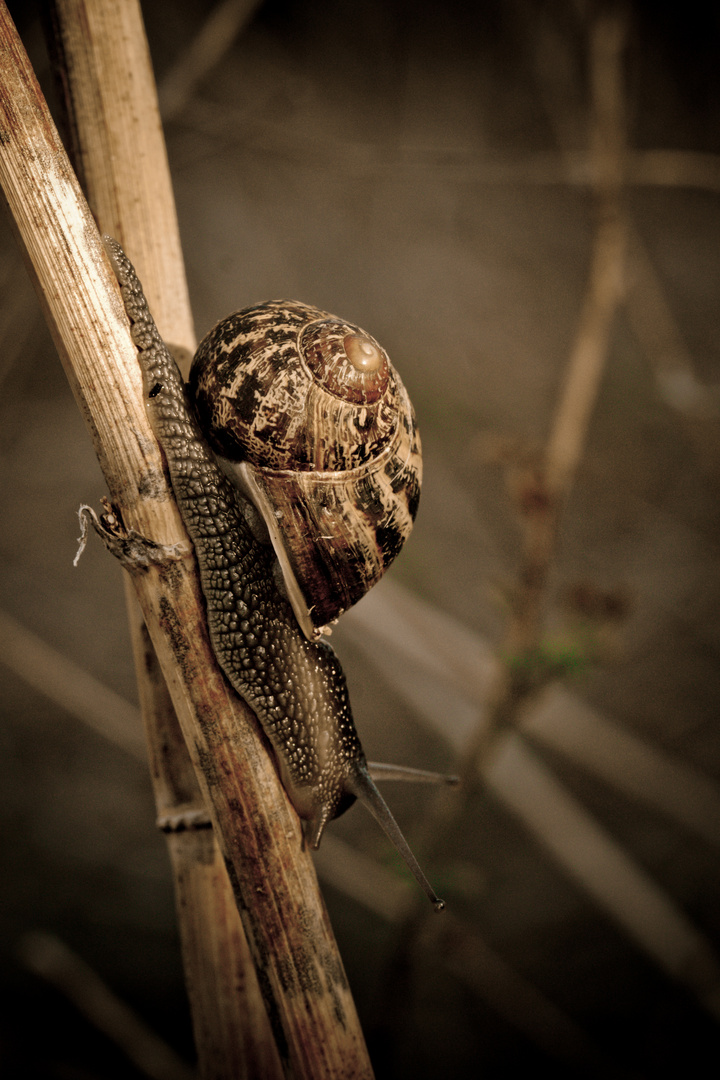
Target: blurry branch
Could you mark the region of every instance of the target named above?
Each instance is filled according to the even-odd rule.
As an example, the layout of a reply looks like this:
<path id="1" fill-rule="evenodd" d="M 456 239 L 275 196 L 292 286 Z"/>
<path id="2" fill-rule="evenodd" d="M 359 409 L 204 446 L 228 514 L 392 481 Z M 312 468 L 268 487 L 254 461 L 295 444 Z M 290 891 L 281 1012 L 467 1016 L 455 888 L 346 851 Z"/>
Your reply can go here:
<path id="1" fill-rule="evenodd" d="M 460 827 L 474 777 L 479 775 L 553 854 L 568 874 L 620 923 L 662 967 L 687 984 L 714 1015 L 720 1015 L 720 967 L 710 946 L 666 896 L 562 787 L 515 733 L 541 687 L 562 674 L 543 658 L 541 644 L 550 575 L 557 548 L 558 527 L 577 472 L 608 353 L 614 318 L 623 297 L 627 228 L 623 199 L 625 176 L 625 124 L 622 73 L 625 21 L 621 9 L 610 6 L 595 15 L 587 31 L 592 112 L 590 149 L 594 187 L 595 229 L 585 298 L 556 414 L 544 455 L 535 464 L 515 469 L 513 488 L 524 532 L 524 553 L 502 662 L 497 663 L 481 721 L 463 749 L 465 794 L 452 803 L 446 794 L 438 798 L 425 843 L 435 854 L 444 848 L 448 836 Z M 411 913 L 400 936 L 406 948 L 419 930 Z M 400 996 L 404 990 L 395 982 L 388 995 Z M 396 972 L 404 969 L 396 955 Z"/>
<path id="2" fill-rule="evenodd" d="M 622 199 L 625 159 L 625 111 L 622 64 L 626 33 L 625 18 L 620 9 L 612 6 L 595 14 L 588 27 L 588 60 L 591 96 L 589 139 L 597 182 L 594 192 L 595 225 L 587 287 L 559 401 L 544 453 L 533 464 L 511 467 L 508 480 L 523 530 L 523 551 L 505 644 L 488 693 L 485 722 L 478 724 L 463 753 L 462 775 L 469 781 L 490 762 L 499 732 L 516 726 L 520 711 L 542 685 L 562 674 L 542 653 L 542 633 L 551 567 L 556 554 L 558 527 L 578 469 L 609 348 L 611 331 L 623 290 L 626 224 Z M 449 811 L 451 819 L 458 820 L 462 812 L 461 804 Z M 443 835 L 451 826 L 449 817 L 442 829 Z"/>
<path id="3" fill-rule="evenodd" d="M 120 1048 L 142 1075 L 152 1080 L 197 1080 L 197 1074 L 158 1036 L 143 1021 L 126 1003 L 119 999 L 95 972 L 61 940 L 53 935 L 38 931 L 24 935 L 19 944 L 19 955 L 25 966 L 52 985 L 71 1001 L 86 1019 Z"/>
<path id="4" fill-rule="evenodd" d="M 559 863 L 571 879 L 614 919 L 636 945 L 673 979 L 685 986 L 716 1020 L 720 1020 L 720 963 L 711 943 L 690 921 L 682 910 L 622 848 L 564 787 L 516 733 L 497 740 L 492 762 L 484 770 L 485 781 Z"/>
<path id="5" fill-rule="evenodd" d="M 720 193 L 720 156 L 716 154 L 699 152 L 663 149 L 657 150 L 633 151 L 628 157 L 628 182 L 639 186 L 686 187 Z"/>
<path id="6" fill-rule="evenodd" d="M 534 64 L 561 152 L 536 152 L 503 157 L 466 150 L 407 145 L 391 149 L 387 145 L 348 139 L 332 138 L 298 122 L 297 116 L 271 120 L 258 114 L 258 98 L 236 105 L 215 98 L 206 102 L 197 92 L 201 83 L 218 64 L 255 13 L 259 0 L 220 0 L 193 41 L 183 50 L 159 84 L 159 101 L 164 121 L 181 118 L 184 126 L 212 139 L 232 140 L 250 147 L 255 154 L 264 153 L 305 164 L 309 158 L 339 172 L 363 175 L 423 170 L 437 171 L 450 180 L 488 184 L 566 185 L 597 188 L 599 181 L 596 155 L 577 149 L 585 130 L 584 118 L 572 115 L 567 104 L 573 100 L 579 71 L 569 65 L 567 44 L 554 33 L 539 7 L 531 31 Z M 676 149 L 641 150 L 628 147 L 625 163 L 625 184 L 631 186 L 688 187 L 720 193 L 720 154 Z M 527 4 L 515 9 L 518 24 L 528 20 Z M 273 85 L 290 78 L 286 69 L 277 68 Z M 290 97 L 297 96 L 296 82 L 286 85 Z M 562 82 L 565 89 L 552 96 Z"/>
<path id="7" fill-rule="evenodd" d="M 445 919 L 426 922 L 423 931 L 423 950 L 432 949 L 458 981 L 483 1000 L 504 1019 L 554 1058 L 571 1061 L 577 1066 L 592 1070 L 601 1055 L 576 1024 L 508 964 L 493 950 L 462 920 L 447 912 Z M 375 861 L 354 850 L 337 838 L 330 836 L 316 855 L 317 867 L 327 883 L 388 922 L 399 925 L 413 904 L 413 889 Z"/>
<path id="8" fill-rule="evenodd" d="M 524 557 L 519 576 L 519 589 L 507 647 L 510 655 L 526 655 L 538 648 L 550 565 L 554 557 L 558 524 L 575 479 L 609 349 L 611 331 L 623 290 L 626 226 L 622 197 L 624 174 L 625 126 L 622 62 L 626 28 L 623 15 L 612 9 L 597 15 L 589 29 L 589 62 L 593 111 L 591 127 L 591 153 L 595 163 L 596 186 L 594 192 L 595 227 L 588 284 L 556 414 L 541 463 L 520 479 L 517 490 L 519 512 L 524 523 Z"/>
<path id="9" fill-rule="evenodd" d="M 591 103 L 590 152 L 594 181 L 595 230 L 588 284 L 574 344 L 551 433 L 542 459 L 516 481 L 515 488 L 524 529 L 524 555 L 506 649 L 510 660 L 500 672 L 488 706 L 488 724 L 480 726 L 469 755 L 485 777 L 574 878 L 674 977 L 690 986 L 708 1011 L 720 1016 L 720 967 L 711 947 L 645 874 L 541 765 L 515 734 L 498 737 L 503 727 L 516 728 L 543 682 L 551 682 L 555 673 L 547 665 L 544 679 L 542 662 L 529 673 L 527 663 L 540 648 L 551 570 L 557 551 L 558 529 L 582 455 L 603 371 L 609 352 L 613 322 L 624 297 L 628 225 L 623 196 L 626 177 L 625 110 L 622 67 L 626 28 L 626 9 L 617 3 L 596 8 L 588 28 L 588 61 Z"/>
<path id="10" fill-rule="evenodd" d="M 629 324 L 654 374 L 659 393 L 665 403 L 678 414 L 694 447 L 700 465 L 716 482 L 720 480 L 720 400 L 717 386 L 714 394 L 699 380 L 694 362 L 661 284 L 640 237 L 635 231 L 631 231 L 627 290 L 625 304 Z"/>
<path id="11" fill-rule="evenodd" d="M 62 708 L 142 762 L 147 762 L 147 748 L 138 710 L 84 669 L 59 653 L 5 612 L 0 611 L 0 655 L 2 662 L 38 692 L 48 697 Z"/>
<path id="12" fill-rule="evenodd" d="M 692 992 L 713 1015 L 720 1016 L 720 963 L 709 941 L 694 927 L 671 897 L 641 868 L 567 790 L 527 743 L 525 737 L 558 751 L 621 791 L 671 818 L 716 847 L 720 842 L 720 792 L 715 784 L 660 750 L 641 741 L 599 715 L 558 684 L 548 685 L 541 694 L 531 695 L 509 715 L 518 730 L 492 730 L 497 717 L 470 668 L 473 657 L 481 673 L 504 672 L 502 661 L 493 659 L 489 643 L 391 582 L 383 582 L 343 619 L 342 634 L 354 643 L 435 734 L 449 739 L 461 755 L 469 743 L 467 714 L 473 713 L 489 747 L 479 764 L 479 777 L 496 799 L 516 816 L 569 877 L 624 930 L 639 949 Z M 425 841 L 441 850 L 450 829 L 462 829 L 463 803 L 445 795 L 434 803 Z M 439 638 L 457 655 L 454 670 L 445 668 L 435 655 Z M 405 924 L 412 923 L 414 910 L 405 909 Z"/>
<path id="13" fill-rule="evenodd" d="M 629 260 L 628 285 L 626 295 L 626 306 L 630 324 L 653 367 L 662 396 L 668 405 L 691 420 L 720 419 L 720 402 L 697 380 L 691 355 L 646 251 L 638 237 L 633 236 Z"/>
<path id="14" fill-rule="evenodd" d="M 337 633 L 352 643 L 412 709 L 421 722 L 438 737 L 446 740 L 456 753 L 462 753 L 475 724 L 488 724 L 487 689 L 502 661 L 495 656 L 490 642 L 446 613 L 386 579 L 345 616 Z M 639 800 L 716 848 L 720 847 L 720 790 L 716 784 L 678 758 L 628 732 L 622 726 L 593 709 L 568 688 L 556 681 L 536 696 L 519 715 L 519 731 L 537 743 L 552 749 L 630 798 Z M 538 828 L 542 829 L 542 806 L 533 813 Z M 498 798 L 503 801 L 502 789 L 496 785 Z M 516 783 L 524 783 L 522 770 Z"/>
<path id="15" fill-rule="evenodd" d="M 600 714 L 563 686 L 555 685 L 546 689 L 521 720 L 520 731 L 534 742 L 560 752 L 565 757 L 624 795 L 657 812 L 699 838 L 712 848 L 720 849 L 720 790 L 714 782 L 678 758 L 636 737 L 620 724 Z"/>
<path id="16" fill-rule="evenodd" d="M 588 61 L 591 96 L 590 154 L 595 223 L 588 284 L 559 402 L 544 454 L 533 464 L 516 467 L 510 481 L 524 532 L 524 550 L 502 662 L 498 661 L 483 715 L 463 751 L 466 800 L 477 772 L 581 887 L 597 901 L 664 970 L 689 987 L 712 1016 L 720 1017 L 720 964 L 711 946 L 675 905 L 625 853 L 540 762 L 517 734 L 542 688 L 564 673 L 541 646 L 551 573 L 557 553 L 558 529 L 578 470 L 609 349 L 615 316 L 624 297 L 628 226 L 624 202 L 626 174 L 625 113 L 622 67 L 626 30 L 624 9 L 616 4 L 597 9 L 588 26 Z M 436 854 L 463 821 L 463 796 L 453 804 L 446 795 L 439 798 L 426 842 Z M 407 943 L 418 931 L 410 914 L 401 936 Z M 633 764 L 637 778 L 643 773 L 643 755 L 637 755 Z M 594 759 L 608 774 L 607 763 L 596 750 Z M 717 818 L 717 801 L 704 807 Z"/>
<path id="17" fill-rule="evenodd" d="M 413 174 L 431 171 L 448 182 L 506 185 L 596 187 L 599 180 L 593 155 L 584 150 L 567 149 L 561 152 L 538 152 L 499 155 L 471 150 L 409 146 L 390 149 L 384 144 L 329 137 L 296 122 L 271 121 L 254 117 L 253 110 L 257 103 L 249 102 L 241 108 L 195 98 L 188 102 L 182 116 L 183 125 L 212 140 L 221 138 L 247 147 L 255 155 L 265 154 L 304 166 L 311 155 L 313 161 L 343 175 L 366 176 Z M 629 148 L 626 155 L 626 187 L 684 188 L 720 193 L 720 154 L 682 150 L 641 150 Z"/>
<path id="18" fill-rule="evenodd" d="M 624 305 L 630 325 L 647 360 L 655 375 L 660 395 L 668 405 L 679 413 L 696 450 L 701 467 L 717 478 L 720 471 L 720 405 L 698 378 L 693 360 L 683 338 L 664 289 L 638 231 L 628 219 L 627 278 Z M 592 157 L 576 151 L 577 122 L 571 104 L 575 99 L 575 72 L 572 68 L 568 44 L 541 10 L 524 5 L 522 14 L 536 72 L 539 91 L 560 150 L 560 158 L 527 162 L 529 182 L 562 182 L 597 185 L 599 177 Z M 626 147 L 625 154 L 625 185 L 684 186 L 720 193 L 720 155 L 676 150 L 637 150 Z"/>
<path id="19" fill-rule="evenodd" d="M 158 87 L 159 106 L 163 120 L 167 122 L 176 119 L 188 106 L 198 86 L 231 48 L 240 32 L 250 21 L 259 4 L 259 0 L 220 0 L 210 13 L 197 36 L 181 53 Z"/>

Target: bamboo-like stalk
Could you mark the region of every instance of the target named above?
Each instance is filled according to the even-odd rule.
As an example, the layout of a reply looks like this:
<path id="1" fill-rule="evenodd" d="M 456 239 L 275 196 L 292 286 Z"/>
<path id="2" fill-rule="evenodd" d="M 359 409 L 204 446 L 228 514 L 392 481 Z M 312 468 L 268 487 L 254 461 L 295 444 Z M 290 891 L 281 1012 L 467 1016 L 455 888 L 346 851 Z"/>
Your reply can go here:
<path id="1" fill-rule="evenodd" d="M 92 434 L 113 503 L 126 526 L 176 551 L 164 564 L 133 575 L 135 587 L 228 868 L 283 1064 L 294 1077 L 372 1076 L 356 1012 L 321 898 L 309 852 L 303 849 L 300 824 L 283 791 L 254 718 L 238 701 L 216 666 L 208 638 L 201 599 L 184 529 L 164 478 L 161 456 L 146 421 L 136 354 L 115 282 L 94 223 L 51 120 L 25 52 L 4 3 L 0 6 L 0 180 L 70 383 Z"/>
<path id="2" fill-rule="evenodd" d="M 210 828 L 208 814 L 160 666 L 130 583 L 127 584 L 128 614 L 159 824 L 164 825 L 172 865 L 183 962 L 200 1073 L 203 1080 L 227 1080 L 238 1077 L 280 1077 L 282 1072 L 252 960 L 220 849 Z"/>
<path id="3" fill-rule="evenodd" d="M 89 5 L 83 0 L 57 0 L 50 4 L 50 50 L 65 100 L 67 128 L 85 191 L 101 231 L 120 237 L 140 268 L 153 309 L 167 339 L 191 354 L 195 343 L 170 174 L 157 111 L 155 85 L 139 6 L 134 3 L 117 4 L 103 0 Z M 173 872 L 183 960 L 201 1076 L 218 1080 L 229 1077 L 280 1074 L 274 1041 L 220 850 L 211 831 L 193 828 L 166 832 Z M 209 821 L 205 806 L 165 683 L 128 575 L 124 575 L 126 603 L 159 822 Z"/>

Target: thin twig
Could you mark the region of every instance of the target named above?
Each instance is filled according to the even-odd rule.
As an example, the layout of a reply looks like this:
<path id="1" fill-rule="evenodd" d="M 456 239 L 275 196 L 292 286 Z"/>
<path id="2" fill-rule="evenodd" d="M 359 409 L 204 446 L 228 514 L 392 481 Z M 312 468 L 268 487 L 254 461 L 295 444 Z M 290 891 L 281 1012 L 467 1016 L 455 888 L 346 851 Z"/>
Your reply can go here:
<path id="1" fill-rule="evenodd" d="M 259 4 L 259 0 L 221 0 L 210 13 L 199 32 L 189 45 L 184 49 L 171 68 L 165 75 L 159 87 L 160 110 L 165 123 L 174 120 L 186 109 L 198 86 L 231 48 L 242 29 L 247 25 Z"/>
<path id="2" fill-rule="evenodd" d="M 628 284 L 625 305 L 629 323 L 654 374 L 660 395 L 680 418 L 696 451 L 700 467 L 717 482 L 720 478 L 720 399 L 717 386 L 714 395 L 698 378 L 696 367 L 647 251 L 637 230 L 632 230 L 630 236 Z"/>
<path id="3" fill-rule="evenodd" d="M 625 128 L 622 59 L 626 31 L 624 14 L 612 7 L 596 16 L 590 28 L 589 53 L 593 114 L 591 128 L 591 151 L 594 161 L 596 226 L 587 288 L 559 402 L 543 458 L 534 474 L 528 476 L 520 491 L 520 512 L 524 522 L 525 551 L 513 624 L 510 630 L 508 648 L 511 654 L 527 654 L 538 646 L 549 571 L 555 552 L 558 523 L 573 484 L 583 449 L 609 348 L 611 331 L 623 291 L 626 226 L 622 197 L 625 172 Z"/>
<path id="4" fill-rule="evenodd" d="M 3 662 L 37 691 L 49 697 L 57 704 L 140 761 L 147 762 L 147 751 L 139 711 L 121 696 L 92 676 L 89 672 L 58 652 L 4 611 L 0 611 L 0 656 Z"/>
<path id="5" fill-rule="evenodd" d="M 29 969 L 53 985 L 73 1003 L 92 1025 L 111 1039 L 143 1075 L 152 1080 L 198 1080 L 195 1071 L 187 1064 L 123 1001 L 113 992 L 94 970 L 60 939 L 54 935 L 39 931 L 26 934 L 21 940 L 18 949 L 20 957 Z"/>
<path id="6" fill-rule="evenodd" d="M 449 838 L 460 826 L 479 777 L 487 778 L 509 741 L 503 735 L 517 726 L 520 713 L 532 695 L 557 674 L 550 665 L 545 668 L 526 663 L 539 651 L 551 565 L 555 556 L 558 526 L 581 456 L 608 349 L 612 324 L 622 289 L 625 229 L 621 198 L 624 175 L 624 102 L 621 65 L 625 36 L 625 21 L 619 10 L 612 8 L 597 13 L 587 30 L 593 104 L 590 128 L 590 144 L 598 180 L 595 196 L 596 225 L 589 278 L 576 337 L 569 361 L 564 386 L 543 459 L 523 476 L 516 492 L 525 541 L 514 605 L 503 654 L 507 661 L 498 665 L 487 693 L 485 710 L 462 754 L 459 771 L 463 783 L 457 797 L 441 791 L 434 801 L 432 821 L 426 821 L 423 848 L 429 863 L 445 849 Z M 409 994 L 407 958 L 422 926 L 417 906 L 402 924 L 387 983 L 386 1010 L 389 1024 L 403 994 Z"/>
<path id="7" fill-rule="evenodd" d="M 103 230 L 122 238 L 139 261 L 158 320 L 170 340 L 189 353 L 195 345 L 171 182 L 162 134 L 157 117 L 153 76 L 138 5 L 85 4 L 83 0 L 59 0 L 51 6 L 51 52 L 65 97 L 67 124 L 95 214 Z M 205 1080 L 219 1080 L 251 1071 L 259 1063 L 268 1077 L 279 1075 L 279 1065 L 253 966 L 219 848 L 211 832 L 194 828 L 166 833 L 173 871 L 181 945 L 200 1069 Z M 207 811 L 162 672 L 127 574 L 124 579 L 127 610 L 158 821 L 207 821 Z M 127 146 L 135 147 L 133 169 L 126 168 Z"/>

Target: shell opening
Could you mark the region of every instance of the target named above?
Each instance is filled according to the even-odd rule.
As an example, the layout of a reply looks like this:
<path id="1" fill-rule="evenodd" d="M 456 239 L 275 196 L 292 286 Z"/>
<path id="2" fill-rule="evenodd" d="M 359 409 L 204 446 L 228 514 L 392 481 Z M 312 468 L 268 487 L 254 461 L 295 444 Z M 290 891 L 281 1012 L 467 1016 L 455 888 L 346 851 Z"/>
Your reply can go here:
<path id="1" fill-rule="evenodd" d="M 293 570 L 283 536 L 280 523 L 282 516 L 269 504 L 266 494 L 256 478 L 255 468 L 248 462 L 232 462 L 216 454 L 215 457 L 221 470 L 226 474 L 257 511 L 267 530 L 269 541 L 272 545 L 276 554 L 278 571 L 283 583 L 282 589 L 276 579 L 277 588 L 290 602 L 301 630 L 309 641 L 319 641 L 324 634 L 330 635 L 332 631 L 328 625 L 315 625 L 311 618 L 311 611 Z"/>

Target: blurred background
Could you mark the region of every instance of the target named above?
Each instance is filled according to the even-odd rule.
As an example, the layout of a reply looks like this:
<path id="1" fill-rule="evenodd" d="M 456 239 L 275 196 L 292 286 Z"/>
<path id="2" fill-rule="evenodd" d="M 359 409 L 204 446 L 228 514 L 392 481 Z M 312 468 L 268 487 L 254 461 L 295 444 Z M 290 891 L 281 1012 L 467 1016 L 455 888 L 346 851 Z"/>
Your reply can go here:
<path id="1" fill-rule="evenodd" d="M 379 1077 L 501 1076 L 510 1068 L 552 1067 L 559 1076 L 669 1077 L 716 1056 L 720 1003 L 720 570 L 718 559 L 720 448 L 720 92 L 717 11 L 701 3 L 485 2 L 276 0 L 260 3 L 142 0 L 159 90 L 198 336 L 234 309 L 268 298 L 295 296 L 363 325 L 384 344 L 412 394 L 423 438 L 425 486 L 414 534 L 390 575 L 332 635 L 347 674 L 359 730 L 369 758 L 464 772 L 459 794 L 388 788 L 388 801 L 450 910 L 435 922 L 370 817 L 357 807 L 330 828 L 318 858 L 321 883 Z M 165 843 L 156 830 L 118 567 L 94 541 L 74 569 L 79 503 L 98 504 L 106 489 L 7 221 L 0 221 L 0 552 L 0 1076 L 131 1078 L 144 1075 L 76 999 L 101 982 L 178 1055 L 177 1076 L 194 1060 Z M 31 0 L 9 4 L 48 98 L 55 100 L 40 19 Z M 588 416 L 561 413 L 567 370 L 579 370 L 588 351 L 597 357 L 598 390 L 588 395 Z M 542 462 L 558 431 L 569 432 L 579 456 L 554 504 Z"/>

